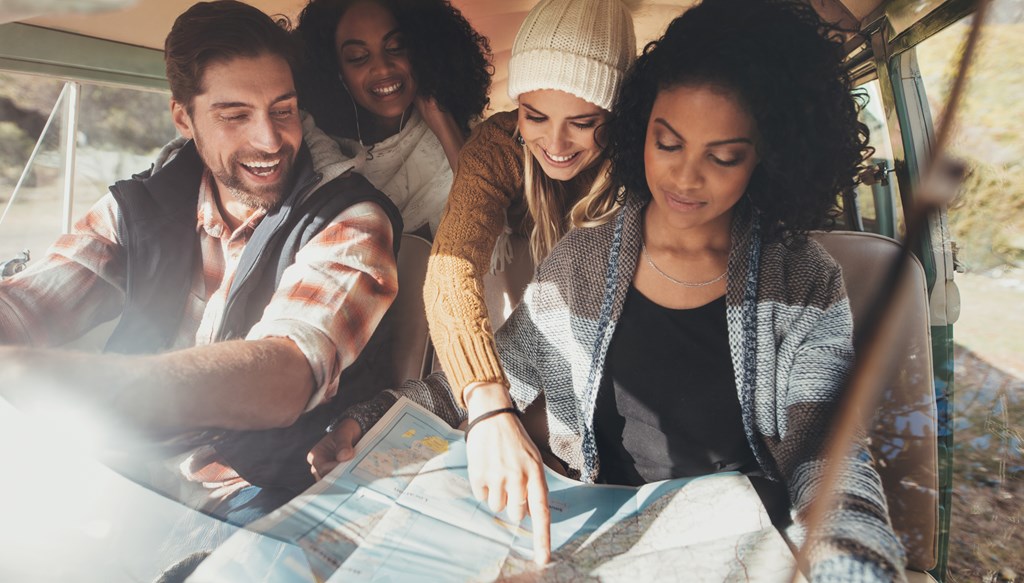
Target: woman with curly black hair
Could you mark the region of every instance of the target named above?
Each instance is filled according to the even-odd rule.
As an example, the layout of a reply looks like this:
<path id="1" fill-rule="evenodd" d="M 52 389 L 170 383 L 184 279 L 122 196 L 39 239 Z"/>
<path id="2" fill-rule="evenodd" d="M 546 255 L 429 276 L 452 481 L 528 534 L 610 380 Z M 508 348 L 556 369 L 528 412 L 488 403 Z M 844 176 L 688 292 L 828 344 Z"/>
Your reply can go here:
<path id="1" fill-rule="evenodd" d="M 478 34 L 448 0 L 311 0 L 301 13 L 295 32 L 303 48 L 304 62 L 298 76 L 300 106 L 313 115 L 317 126 L 338 140 L 345 154 L 357 159 L 357 170 L 395 201 L 402 212 L 406 232 L 419 231 L 426 225 L 431 235 L 436 231 L 461 149 L 473 121 L 480 117 L 488 102 L 490 79 L 490 50 L 487 39 Z"/>
<path id="2" fill-rule="evenodd" d="M 848 77 L 841 73 L 842 46 L 823 33 L 827 30 L 810 8 L 766 14 L 775 20 L 763 22 L 764 33 L 725 41 L 717 32 L 688 26 L 692 19 L 719 6 L 714 2 L 671 24 L 664 38 L 648 47 L 647 54 L 659 48 L 657 54 L 641 58 L 621 94 L 610 127 L 613 173 L 630 197 L 646 203 L 653 196 L 644 165 L 651 111 L 660 90 L 668 87 L 706 85 L 734 95 L 757 124 L 757 162 L 744 196 L 758 211 L 765 241 L 801 239 L 807 230 L 826 226 L 836 213 L 837 194 L 853 185 L 868 145 L 867 127 L 858 121 L 858 107 Z M 818 27 L 823 34 L 790 37 L 782 26 Z M 767 39 L 769 29 L 781 31 Z M 671 52 L 671 59 L 655 58 Z"/>
<path id="3" fill-rule="evenodd" d="M 586 397 L 579 410 L 594 412 L 576 437 L 579 449 L 557 451 L 586 478 L 608 483 L 637 485 L 651 481 L 734 470 L 748 475 L 771 510 L 789 508 L 797 528 L 820 487 L 824 464 L 821 457 L 841 388 L 853 362 L 852 317 L 839 265 L 806 232 L 830 224 L 840 191 L 852 187 L 868 151 L 867 127 L 858 121 L 858 103 L 843 65 L 842 41 L 808 4 L 789 0 L 706 0 L 671 23 L 663 37 L 647 46 L 624 82 L 608 127 L 613 178 L 621 187 L 622 211 L 605 225 L 571 234 L 552 256 L 585 256 L 603 267 L 600 278 L 615 284 L 569 306 L 574 318 L 597 324 L 598 348 L 589 357 L 598 380 L 574 393 Z M 891 527 L 879 477 L 864 443 L 857 443 L 838 482 L 838 502 L 809 552 L 811 581 L 902 581 L 905 554 Z M 562 274 L 555 265 L 541 268 L 539 281 L 556 280 L 562 297 L 574 297 L 582 274 Z M 538 293 L 530 300 L 540 322 L 555 298 Z M 545 380 L 549 419 L 565 419 L 565 407 L 556 405 Z"/>

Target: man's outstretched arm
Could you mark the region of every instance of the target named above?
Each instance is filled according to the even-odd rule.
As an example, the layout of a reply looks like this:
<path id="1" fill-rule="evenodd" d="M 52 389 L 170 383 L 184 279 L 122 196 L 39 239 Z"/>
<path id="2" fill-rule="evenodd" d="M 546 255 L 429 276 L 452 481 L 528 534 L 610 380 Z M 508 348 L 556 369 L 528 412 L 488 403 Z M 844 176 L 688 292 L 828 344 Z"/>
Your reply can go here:
<path id="1" fill-rule="evenodd" d="M 88 407 L 103 415 L 110 414 L 132 427 L 165 433 L 198 428 L 254 429 L 288 426 L 302 413 L 334 395 L 341 371 L 356 358 L 397 293 L 397 272 L 392 248 L 393 230 L 385 212 L 373 203 L 361 203 L 346 210 L 299 252 L 295 263 L 286 270 L 281 284 L 248 339 L 226 341 L 150 356 L 79 353 L 49 349 L 0 348 L 0 395 L 23 409 L 54 398 Z"/>
<path id="2" fill-rule="evenodd" d="M 236 340 L 148 356 L 81 353 L 46 349 L 0 348 L 0 395 L 20 408 L 46 407 L 54 402 L 92 407 L 130 426 L 161 432 L 206 428 L 261 429 L 290 425 L 305 409 L 313 391 L 313 376 L 305 355 L 288 338 L 268 338 L 254 341 Z"/>

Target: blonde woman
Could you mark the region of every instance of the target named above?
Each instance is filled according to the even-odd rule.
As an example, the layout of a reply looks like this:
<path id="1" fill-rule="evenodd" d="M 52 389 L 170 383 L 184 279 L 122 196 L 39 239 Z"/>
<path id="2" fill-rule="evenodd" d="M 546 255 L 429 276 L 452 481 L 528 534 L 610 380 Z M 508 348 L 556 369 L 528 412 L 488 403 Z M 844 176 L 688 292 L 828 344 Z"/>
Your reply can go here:
<path id="1" fill-rule="evenodd" d="M 519 109 L 494 115 L 475 129 L 461 151 L 458 172 L 435 239 L 424 292 L 432 340 L 457 402 L 473 413 L 509 406 L 508 381 L 500 364 L 483 295 L 483 277 L 488 271 L 500 269 L 509 257 L 509 234 L 528 236 L 533 262 L 540 263 L 571 226 L 613 211 L 615 197 L 609 196 L 608 164 L 604 152 L 602 130 L 623 77 L 636 54 L 631 8 L 624 0 L 541 0 L 526 18 L 514 42 L 509 68 L 508 92 Z M 534 455 L 537 450 L 525 436 L 522 444 L 490 443 L 489 433 L 498 427 L 479 427 L 470 456 L 488 447 L 524 447 L 524 455 Z M 514 419 L 495 419 L 497 425 Z M 484 467 L 471 461 L 471 468 Z"/>
<path id="2" fill-rule="evenodd" d="M 501 366 L 484 299 L 483 278 L 489 271 L 502 269 L 509 256 L 511 233 L 528 237 L 533 261 L 539 264 L 571 227 L 607 219 L 618 207 L 610 191 L 609 163 L 604 150 L 603 127 L 636 51 L 631 9 L 636 0 L 541 0 L 527 16 L 513 44 L 508 83 L 509 96 L 520 105 L 517 110 L 496 114 L 476 127 L 462 148 L 450 196 L 435 237 L 424 292 L 431 337 L 457 404 L 468 411 L 470 420 L 511 406 L 509 383 Z M 469 467 L 475 494 L 482 499 L 501 495 L 492 507 L 499 511 L 504 505 L 504 490 L 484 477 L 495 474 L 497 460 L 510 460 L 510 467 L 540 469 L 540 454 L 515 416 L 500 415 L 476 428 L 469 444 Z M 365 428 L 349 417 L 309 454 L 314 474 L 320 477 L 351 454 L 351 447 Z M 540 557 L 547 557 L 548 542 L 536 540 Z"/>

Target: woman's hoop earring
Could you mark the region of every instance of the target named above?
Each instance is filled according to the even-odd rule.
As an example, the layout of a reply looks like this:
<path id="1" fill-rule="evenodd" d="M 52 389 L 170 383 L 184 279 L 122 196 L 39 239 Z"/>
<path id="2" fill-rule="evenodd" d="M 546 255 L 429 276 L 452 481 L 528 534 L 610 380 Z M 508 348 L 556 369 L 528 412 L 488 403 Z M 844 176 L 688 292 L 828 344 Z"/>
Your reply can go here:
<path id="1" fill-rule="evenodd" d="M 521 134 L 517 131 L 515 135 L 515 139 L 516 143 L 520 146 L 525 146 L 525 141 Z"/>

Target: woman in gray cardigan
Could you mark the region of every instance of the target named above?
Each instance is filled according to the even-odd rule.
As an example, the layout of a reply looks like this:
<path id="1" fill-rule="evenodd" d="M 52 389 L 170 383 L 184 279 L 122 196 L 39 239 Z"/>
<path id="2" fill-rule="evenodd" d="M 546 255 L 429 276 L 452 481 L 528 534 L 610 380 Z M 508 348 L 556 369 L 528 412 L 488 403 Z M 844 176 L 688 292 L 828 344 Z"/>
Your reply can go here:
<path id="1" fill-rule="evenodd" d="M 614 177 L 622 186 L 620 211 L 607 223 L 570 232 L 541 265 L 522 302 L 496 337 L 512 394 L 467 394 L 468 413 L 455 405 L 442 374 L 412 382 L 357 409 L 316 456 L 348 458 L 347 447 L 399 395 L 409 396 L 456 425 L 468 419 L 467 450 L 473 494 L 516 518 L 528 511 L 533 518 L 539 559 L 546 558 L 547 493 L 538 451 L 514 414 L 542 398 L 546 408 L 550 448 L 568 474 L 583 481 L 636 485 L 651 481 L 735 470 L 750 476 L 769 503 L 773 483 L 781 488 L 798 533 L 801 519 L 820 486 L 824 462 L 820 456 L 839 392 L 853 359 L 851 314 L 839 265 L 805 233 L 824 224 L 835 209 L 837 192 L 852 186 L 868 140 L 841 64 L 841 47 L 810 7 L 779 0 L 707 0 L 671 23 L 664 37 L 648 46 L 625 81 L 608 128 Z M 812 581 L 886 581 L 903 579 L 904 553 L 890 526 L 881 485 L 866 448 L 859 444 L 840 480 L 838 502 L 810 553 Z"/>

